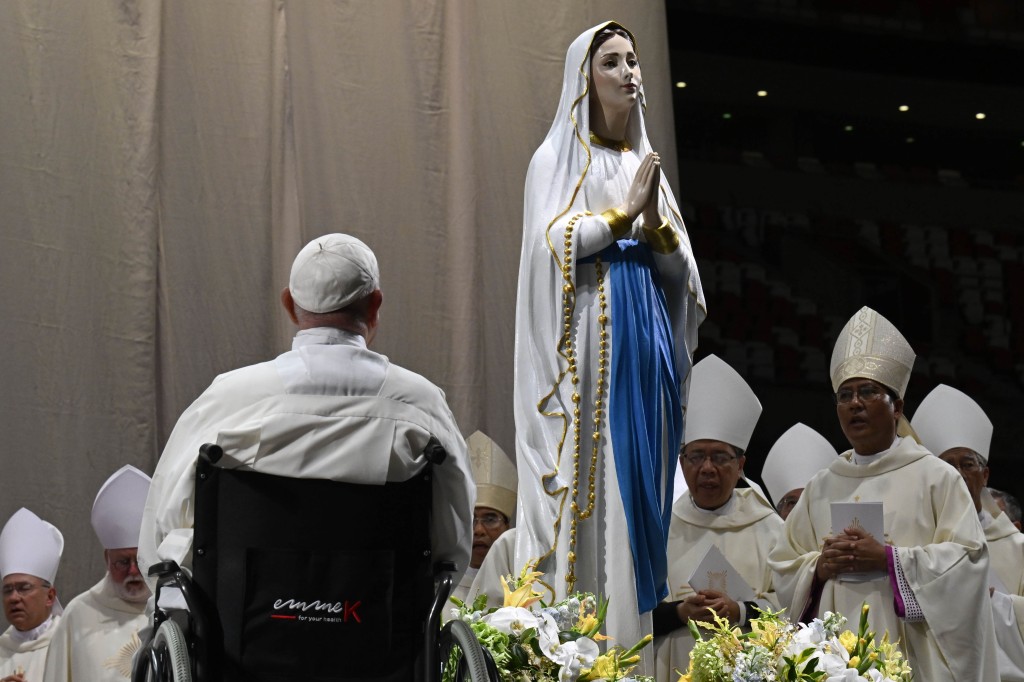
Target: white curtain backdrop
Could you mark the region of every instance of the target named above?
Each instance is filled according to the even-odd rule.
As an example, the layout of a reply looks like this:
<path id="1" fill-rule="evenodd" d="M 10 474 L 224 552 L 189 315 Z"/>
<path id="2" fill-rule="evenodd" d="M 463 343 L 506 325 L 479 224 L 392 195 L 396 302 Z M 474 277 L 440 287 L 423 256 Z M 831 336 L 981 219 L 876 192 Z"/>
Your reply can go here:
<path id="1" fill-rule="evenodd" d="M 85 2 L 3 0 L 0 9 L 0 308 L 5 352 L 0 367 L 0 523 L 23 505 L 61 528 L 67 541 L 57 585 L 65 602 L 103 575 L 102 555 L 88 519 L 93 497 L 105 478 L 126 462 L 150 472 L 179 413 L 222 371 L 271 358 L 288 347 L 292 330 L 277 300 L 299 246 L 320 233 L 346 231 L 366 241 L 378 253 L 385 299 L 375 349 L 442 386 L 465 435 L 481 428 L 513 454 L 512 357 L 524 179 L 530 157 L 548 129 L 557 103 L 565 50 L 578 33 L 605 19 L 618 20 L 637 34 L 648 101 L 647 125 L 671 183 L 677 177 L 664 9 L 660 0 L 552 2 L 545 0 L 94 0 Z"/>

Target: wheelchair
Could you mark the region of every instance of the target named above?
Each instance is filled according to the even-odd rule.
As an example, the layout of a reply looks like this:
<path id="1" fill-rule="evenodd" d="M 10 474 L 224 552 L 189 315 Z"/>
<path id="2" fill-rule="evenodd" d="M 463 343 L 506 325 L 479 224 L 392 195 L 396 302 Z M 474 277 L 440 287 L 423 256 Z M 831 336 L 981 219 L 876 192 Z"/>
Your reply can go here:
<path id="1" fill-rule="evenodd" d="M 466 623 L 455 620 L 440 628 L 441 613 L 452 588 L 454 564 L 433 564 L 430 545 L 431 473 L 447 456 L 433 438 L 424 453 L 429 463 L 421 473 L 405 482 L 365 485 L 317 479 L 297 479 L 216 466 L 223 453 L 219 445 L 203 445 L 197 460 L 192 574 L 169 561 L 151 567 L 149 573 L 158 578 L 151 634 L 136 655 L 132 682 L 438 682 L 447 668 L 447 679 L 492 682 L 500 680 L 493 660 Z M 160 597 L 177 592 L 187 608 L 166 608 Z M 337 531 L 329 522 L 340 518 Z"/>

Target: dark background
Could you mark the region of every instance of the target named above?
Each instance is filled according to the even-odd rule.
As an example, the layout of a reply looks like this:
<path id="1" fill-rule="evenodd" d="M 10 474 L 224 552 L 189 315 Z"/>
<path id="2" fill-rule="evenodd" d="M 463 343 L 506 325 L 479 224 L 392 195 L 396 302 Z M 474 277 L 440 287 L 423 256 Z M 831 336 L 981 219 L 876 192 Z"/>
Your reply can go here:
<path id="1" fill-rule="evenodd" d="M 798 420 L 818 430 L 840 451 L 849 449 L 836 420 L 827 371 L 838 331 L 862 304 L 874 308 L 897 326 L 918 353 L 904 408 L 911 419 L 919 402 L 940 382 L 954 386 L 977 399 L 994 424 L 989 484 L 1024 499 L 1024 184 L 1024 3 L 963 0 L 751 0 L 744 2 L 667 0 L 679 164 L 679 188 L 708 303 L 709 317 L 701 329 L 697 360 L 715 352 L 746 377 L 765 408 L 748 450 L 747 473 L 757 479 L 769 447 Z"/>

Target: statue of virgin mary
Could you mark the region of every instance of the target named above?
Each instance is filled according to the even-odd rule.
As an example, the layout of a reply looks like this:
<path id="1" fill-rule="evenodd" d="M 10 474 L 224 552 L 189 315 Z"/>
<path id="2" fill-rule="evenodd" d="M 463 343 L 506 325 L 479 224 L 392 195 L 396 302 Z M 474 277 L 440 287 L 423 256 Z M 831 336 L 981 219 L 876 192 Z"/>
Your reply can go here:
<path id="1" fill-rule="evenodd" d="M 519 567 L 536 560 L 556 598 L 583 590 L 611 597 L 606 629 L 616 643 L 630 646 L 651 631 L 650 612 L 666 593 L 666 545 L 672 500 L 672 484 L 684 428 L 687 382 L 705 303 L 689 238 L 672 191 L 661 177 L 660 161 L 646 136 L 639 50 L 631 32 L 607 21 L 584 32 L 568 48 L 560 100 L 553 124 L 531 161 L 526 181 L 523 238 L 517 300 L 515 354 L 515 413 L 519 493 L 515 561 Z"/>

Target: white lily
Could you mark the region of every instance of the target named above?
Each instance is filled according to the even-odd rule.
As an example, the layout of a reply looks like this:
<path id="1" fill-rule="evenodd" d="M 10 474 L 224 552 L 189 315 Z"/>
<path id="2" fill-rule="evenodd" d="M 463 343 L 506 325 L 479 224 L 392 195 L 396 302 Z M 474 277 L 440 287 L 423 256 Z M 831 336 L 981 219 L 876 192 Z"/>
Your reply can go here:
<path id="1" fill-rule="evenodd" d="M 481 619 L 502 633 L 519 636 L 526 630 L 539 627 L 541 623 L 536 615 L 527 608 L 519 607 L 502 607 Z"/>

